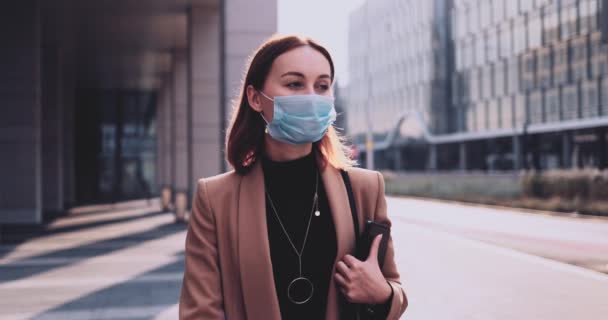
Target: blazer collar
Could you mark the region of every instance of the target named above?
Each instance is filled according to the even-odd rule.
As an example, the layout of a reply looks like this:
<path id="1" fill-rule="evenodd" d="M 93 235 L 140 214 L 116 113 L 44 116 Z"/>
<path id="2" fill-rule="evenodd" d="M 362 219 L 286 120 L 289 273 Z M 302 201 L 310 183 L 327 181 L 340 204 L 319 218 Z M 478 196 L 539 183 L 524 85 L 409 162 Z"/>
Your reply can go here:
<path id="1" fill-rule="evenodd" d="M 252 319 L 273 319 L 280 320 L 280 309 L 276 293 L 270 254 L 266 216 L 264 177 L 260 161 L 256 161 L 251 171 L 243 177 L 240 185 L 238 209 L 238 244 L 239 264 L 241 275 L 241 283 L 247 318 Z M 327 194 L 329 205 L 336 229 L 337 253 L 332 272 L 335 272 L 335 263 L 354 249 L 354 239 L 353 224 L 350 211 L 347 193 L 339 171 L 335 168 L 328 164 L 321 173 L 322 180 Z M 327 299 L 327 319 L 336 319 L 338 314 L 337 289 L 332 276 Z"/>

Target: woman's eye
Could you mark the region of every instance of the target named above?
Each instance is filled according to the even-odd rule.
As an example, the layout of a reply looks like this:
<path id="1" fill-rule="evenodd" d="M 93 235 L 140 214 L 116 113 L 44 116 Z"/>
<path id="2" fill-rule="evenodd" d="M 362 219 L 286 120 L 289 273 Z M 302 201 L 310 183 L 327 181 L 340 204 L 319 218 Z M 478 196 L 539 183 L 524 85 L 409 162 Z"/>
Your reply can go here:
<path id="1" fill-rule="evenodd" d="M 298 88 L 302 86 L 303 85 L 299 82 L 292 82 L 287 84 L 287 86 L 290 88 Z"/>
<path id="2" fill-rule="evenodd" d="M 325 84 L 322 84 L 318 85 L 318 88 L 324 91 L 328 90 L 329 89 L 329 85 Z"/>

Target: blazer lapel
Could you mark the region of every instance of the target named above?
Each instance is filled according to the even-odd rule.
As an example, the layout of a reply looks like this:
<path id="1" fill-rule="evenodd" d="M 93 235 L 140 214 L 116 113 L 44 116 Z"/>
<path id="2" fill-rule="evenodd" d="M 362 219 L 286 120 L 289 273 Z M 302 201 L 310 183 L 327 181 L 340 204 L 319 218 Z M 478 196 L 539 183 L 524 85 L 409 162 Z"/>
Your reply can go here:
<path id="1" fill-rule="evenodd" d="M 269 247 L 266 218 L 264 177 L 259 160 L 249 173 L 243 177 L 240 185 L 238 211 L 238 241 L 239 263 L 245 307 L 248 319 L 261 319 L 280 320 L 280 309 L 276 293 Z"/>
<path id="2" fill-rule="evenodd" d="M 345 255 L 353 252 L 354 248 L 354 228 L 346 188 L 344 184 L 339 170 L 328 164 L 322 172 L 322 178 L 328 199 L 329 205 L 336 229 L 337 253 L 332 272 L 331 282 L 328 290 L 326 319 L 339 319 L 338 294 L 338 289 L 335 281 L 333 277 L 336 263 L 342 259 Z"/>

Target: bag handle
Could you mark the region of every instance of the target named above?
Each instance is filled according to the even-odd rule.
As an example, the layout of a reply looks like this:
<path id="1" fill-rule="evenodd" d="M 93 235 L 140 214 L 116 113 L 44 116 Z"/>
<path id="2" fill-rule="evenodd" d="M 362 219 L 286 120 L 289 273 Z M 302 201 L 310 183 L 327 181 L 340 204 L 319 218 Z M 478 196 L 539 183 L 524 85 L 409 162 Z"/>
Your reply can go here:
<path id="1" fill-rule="evenodd" d="M 342 169 L 340 172 L 344 182 L 347 192 L 354 226 L 355 244 L 355 253 L 359 246 L 359 237 L 360 239 L 359 228 L 358 213 L 355 201 L 353 192 L 350 178 L 346 170 Z"/>

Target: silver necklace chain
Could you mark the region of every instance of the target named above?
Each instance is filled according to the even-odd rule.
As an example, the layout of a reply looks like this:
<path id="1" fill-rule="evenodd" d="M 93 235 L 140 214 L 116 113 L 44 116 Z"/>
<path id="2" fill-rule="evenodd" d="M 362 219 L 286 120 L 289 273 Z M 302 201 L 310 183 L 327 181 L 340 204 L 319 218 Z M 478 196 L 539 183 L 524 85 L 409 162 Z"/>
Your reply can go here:
<path id="1" fill-rule="evenodd" d="M 309 217 L 304 239 L 301 250 L 298 251 L 296 247 L 283 224 L 280 218 L 268 191 L 265 192 L 271 206 L 272 210 L 280 225 L 285 235 L 297 256 L 299 261 L 299 276 L 302 277 L 302 267 L 301 258 L 306 244 L 313 213 L 315 210 L 318 211 L 318 184 L 319 176 L 318 171 L 316 175 L 315 190 L 311 211 Z"/>

